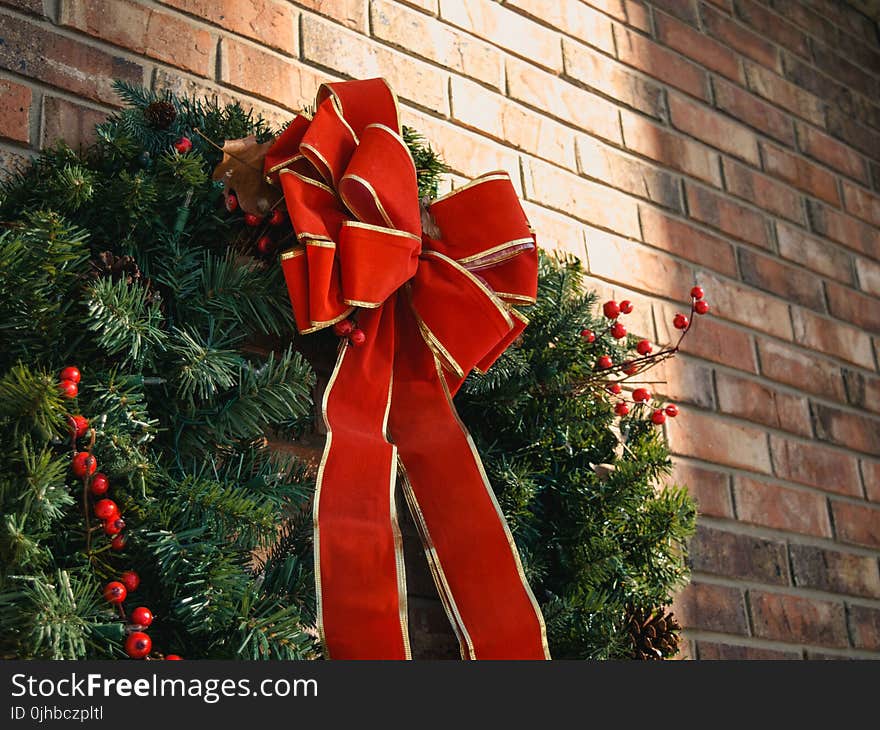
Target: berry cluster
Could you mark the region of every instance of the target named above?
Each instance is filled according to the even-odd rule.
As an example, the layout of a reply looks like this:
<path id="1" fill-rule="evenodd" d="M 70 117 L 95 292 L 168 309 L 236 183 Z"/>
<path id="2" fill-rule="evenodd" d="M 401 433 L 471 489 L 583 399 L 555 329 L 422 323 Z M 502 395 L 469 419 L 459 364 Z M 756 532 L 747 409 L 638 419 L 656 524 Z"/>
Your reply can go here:
<path id="1" fill-rule="evenodd" d="M 97 471 L 98 461 L 92 453 L 96 435 L 87 418 L 79 414 L 67 417 L 73 454 L 71 461 L 71 471 L 83 484 L 83 507 L 86 526 L 86 552 L 92 557 L 91 544 L 92 529 L 90 525 L 88 505 L 90 497 L 95 500 L 91 510 L 101 522 L 105 534 L 111 538 L 109 546 L 113 551 L 120 551 L 127 545 L 123 531 L 125 524 L 116 501 L 106 497 L 110 487 L 110 482 L 106 474 Z M 126 653 L 132 658 L 144 658 L 152 651 L 152 640 L 142 629 L 146 628 L 153 622 L 153 614 L 147 607 L 139 606 L 133 610 L 128 618 L 130 624 L 127 628 Z M 140 578 L 134 570 L 127 570 L 120 575 L 119 580 L 107 583 L 103 592 L 104 599 L 119 608 L 122 617 L 126 618 L 122 605 L 129 593 L 136 591 L 140 584 Z M 77 395 L 81 376 L 79 369 L 74 366 L 68 366 L 61 371 L 59 387 L 66 396 L 72 398 Z M 88 442 L 81 451 L 79 443 L 88 436 Z M 176 655 L 167 655 L 165 659 L 181 659 Z"/>
<path id="2" fill-rule="evenodd" d="M 338 337 L 347 339 L 350 345 L 356 347 L 360 347 L 364 345 L 366 341 L 366 336 L 363 330 L 359 329 L 354 321 L 350 319 L 345 319 L 338 322 L 334 325 L 334 332 Z"/>
<path id="3" fill-rule="evenodd" d="M 710 308 L 704 298 L 705 294 L 701 287 L 695 285 L 691 290 L 691 311 L 689 316 L 681 313 L 676 313 L 673 318 L 672 326 L 682 332 L 675 345 L 661 348 L 655 352 L 653 343 L 646 339 L 637 340 L 635 347 L 638 357 L 616 362 L 610 354 L 600 354 L 595 360 L 596 376 L 588 380 L 587 385 L 597 380 L 605 382 L 605 389 L 616 401 L 613 409 L 618 417 L 625 417 L 631 413 L 631 405 L 624 397 L 622 383 L 677 353 L 684 337 L 692 327 L 694 314 L 703 315 L 708 313 Z M 656 407 L 649 406 L 653 396 L 646 387 L 637 387 L 630 394 L 636 409 L 643 411 L 650 410 L 650 421 L 657 426 L 663 425 L 667 419 L 676 417 L 680 412 L 675 404 Z M 628 299 L 618 302 L 611 300 L 603 304 L 603 316 L 610 321 L 606 332 L 615 340 L 621 340 L 627 336 L 627 329 L 619 320 L 620 315 L 632 313 L 634 306 Z M 597 334 L 589 329 L 584 329 L 579 333 L 585 342 L 592 344 L 597 341 Z M 621 378 L 608 382 L 608 375 L 623 374 Z"/>
<path id="4" fill-rule="evenodd" d="M 247 212 L 243 214 L 242 219 L 247 227 L 255 229 L 259 228 L 258 234 L 252 245 L 254 251 L 260 258 L 267 259 L 276 253 L 285 240 L 289 239 L 292 232 L 288 231 L 281 236 L 282 228 L 287 221 L 287 216 L 284 211 L 276 207 L 267 215 L 262 216 L 257 214 Z M 238 199 L 234 191 L 230 191 L 225 197 L 225 207 L 228 213 L 232 214 L 239 210 L 239 204 Z"/>

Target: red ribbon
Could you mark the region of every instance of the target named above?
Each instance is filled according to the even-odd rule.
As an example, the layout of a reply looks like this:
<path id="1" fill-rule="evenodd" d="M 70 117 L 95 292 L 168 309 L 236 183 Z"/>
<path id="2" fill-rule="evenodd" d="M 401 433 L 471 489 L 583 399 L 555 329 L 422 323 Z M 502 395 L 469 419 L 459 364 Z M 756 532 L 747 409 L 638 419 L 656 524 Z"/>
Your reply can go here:
<path id="1" fill-rule="evenodd" d="M 402 543 L 396 518 L 395 487 L 399 475 L 445 607 L 458 636 L 464 659 L 549 659 L 543 617 L 525 579 L 513 539 L 495 499 L 473 441 L 455 411 L 451 398 L 471 369 L 486 370 L 525 327 L 526 321 L 510 304 L 534 302 L 537 286 L 537 251 L 533 235 L 507 173 L 487 174 L 430 204 L 429 212 L 442 234 L 436 239 L 423 233 L 415 166 L 401 135 L 396 98 L 382 78 L 322 85 L 313 119 L 298 115 L 267 153 L 265 171 L 279 180 L 299 245 L 280 256 L 299 332 L 304 333 L 327 327 L 357 312 L 357 324 L 366 333 L 366 344 L 355 349 L 343 342 L 321 406 L 329 434 L 318 474 L 314 508 L 314 537 L 319 631 L 329 658 L 410 659 Z"/>

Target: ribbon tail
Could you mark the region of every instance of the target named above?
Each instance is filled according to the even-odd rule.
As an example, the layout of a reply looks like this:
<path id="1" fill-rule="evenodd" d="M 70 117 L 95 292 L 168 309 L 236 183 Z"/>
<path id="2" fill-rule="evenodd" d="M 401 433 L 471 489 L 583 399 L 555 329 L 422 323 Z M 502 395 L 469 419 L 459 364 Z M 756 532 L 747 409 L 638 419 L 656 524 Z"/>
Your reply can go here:
<path id="1" fill-rule="evenodd" d="M 463 659 L 550 659 L 545 626 L 538 604 L 527 583 L 513 539 L 490 485 L 472 439 L 457 415 L 440 365 L 421 337 L 414 317 L 406 301 L 399 297 L 397 310 L 398 328 L 389 426 L 403 466 L 402 486 L 419 529 L 437 587 L 459 639 Z"/>
<path id="2" fill-rule="evenodd" d="M 318 628 L 328 659 L 411 659 L 407 625 L 406 591 L 402 544 L 395 501 L 397 450 L 386 436 L 391 395 L 394 340 L 394 296 L 382 308 L 360 312 L 358 324 L 368 337 L 362 348 L 343 346 L 324 396 L 323 413 L 327 426 L 327 441 L 318 474 L 314 504 L 314 541 Z"/>

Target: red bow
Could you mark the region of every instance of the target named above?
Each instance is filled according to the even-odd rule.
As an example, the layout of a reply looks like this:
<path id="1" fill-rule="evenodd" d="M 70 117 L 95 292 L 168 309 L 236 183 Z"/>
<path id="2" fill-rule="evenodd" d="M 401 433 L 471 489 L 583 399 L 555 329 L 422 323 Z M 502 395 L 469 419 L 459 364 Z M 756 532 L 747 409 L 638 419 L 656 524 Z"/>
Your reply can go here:
<path id="1" fill-rule="evenodd" d="M 382 78 L 322 85 L 313 119 L 298 115 L 270 149 L 265 162 L 266 173 L 278 177 L 299 245 L 280 255 L 297 325 L 302 334 L 335 324 L 355 312 L 367 342 L 357 349 L 343 344 L 322 401 L 328 436 L 318 475 L 314 509 L 314 538 L 319 630 L 329 657 L 410 659 L 402 544 L 396 518 L 395 488 L 398 471 L 438 588 L 466 658 L 549 658 L 541 612 L 525 580 L 515 545 L 490 487 L 473 441 L 456 414 L 451 398 L 471 369 L 486 370 L 526 326 L 524 318 L 509 305 L 535 301 L 538 249 L 507 173 L 489 173 L 430 204 L 429 212 L 442 234 L 436 239 L 423 233 L 414 162 L 402 139 L 395 97 Z"/>

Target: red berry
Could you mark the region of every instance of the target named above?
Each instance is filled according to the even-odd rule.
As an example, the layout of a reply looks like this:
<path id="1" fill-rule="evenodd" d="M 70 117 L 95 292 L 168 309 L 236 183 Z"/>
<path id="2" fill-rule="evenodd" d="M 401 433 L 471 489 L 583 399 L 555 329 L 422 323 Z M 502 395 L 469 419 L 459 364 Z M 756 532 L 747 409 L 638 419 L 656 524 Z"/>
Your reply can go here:
<path id="1" fill-rule="evenodd" d="M 77 383 L 71 380 L 61 380 L 57 386 L 61 392 L 62 396 L 70 399 L 75 398 L 78 394 L 78 387 Z"/>
<path id="2" fill-rule="evenodd" d="M 104 522 L 104 532 L 109 536 L 118 534 L 125 528 L 125 521 L 119 516 L 116 517 Z"/>
<path id="3" fill-rule="evenodd" d="M 229 193 L 225 199 L 225 206 L 227 211 L 231 213 L 237 210 L 239 206 L 238 200 L 237 196 L 233 193 Z"/>
<path id="4" fill-rule="evenodd" d="M 666 415 L 670 417 L 676 417 L 679 413 L 678 407 L 674 404 L 670 404 L 666 406 L 665 411 Z"/>
<path id="5" fill-rule="evenodd" d="M 638 342 L 636 348 L 637 351 L 640 355 L 645 356 L 651 353 L 653 349 L 651 344 L 648 340 L 644 339 Z"/>
<path id="6" fill-rule="evenodd" d="M 193 145 L 190 139 L 184 136 L 182 137 L 173 145 L 176 151 L 180 154 L 185 154 L 191 151 Z"/>
<path id="7" fill-rule="evenodd" d="M 648 390 L 644 388 L 638 388 L 633 391 L 632 397 L 635 402 L 646 402 L 650 401 L 652 396 Z"/>
<path id="8" fill-rule="evenodd" d="M 68 418 L 71 428 L 75 434 L 75 438 L 80 438 L 85 435 L 89 427 L 89 421 L 81 415 L 75 415 Z"/>
<path id="9" fill-rule="evenodd" d="M 598 358 L 597 363 L 597 367 L 600 369 L 608 369 L 612 367 L 613 363 L 612 358 L 607 355 L 603 355 Z"/>
<path id="10" fill-rule="evenodd" d="M 349 336 L 350 341 L 355 347 L 359 347 L 365 344 L 366 340 L 366 336 L 362 329 L 357 328 L 353 328 Z"/>
<path id="11" fill-rule="evenodd" d="M 121 603 L 127 598 L 127 589 L 123 583 L 116 581 L 112 581 L 105 585 L 103 592 L 103 596 L 108 603 L 117 604 Z"/>
<path id="12" fill-rule="evenodd" d="M 140 583 L 140 578 L 136 571 L 129 570 L 122 573 L 119 579 L 126 587 L 129 592 L 135 591 L 138 587 Z"/>
<path id="13" fill-rule="evenodd" d="M 708 302 L 702 300 L 696 302 L 694 307 L 696 314 L 703 315 L 709 312 L 710 308 Z"/>
<path id="14" fill-rule="evenodd" d="M 589 329 L 584 329 L 580 332 L 580 336 L 585 339 L 589 343 L 593 343 L 596 338 L 594 333 Z"/>
<path id="15" fill-rule="evenodd" d="M 619 308 L 621 313 L 626 314 L 630 314 L 634 308 L 632 302 L 628 300 L 622 300 L 619 304 Z"/>
<path id="16" fill-rule="evenodd" d="M 256 247 L 259 254 L 265 256 L 270 254 L 274 248 L 274 243 L 269 235 L 264 235 L 259 238 L 256 244 Z"/>
<path id="17" fill-rule="evenodd" d="M 74 366 L 68 366 L 61 370 L 60 377 L 59 375 L 60 380 L 69 380 L 75 383 L 79 383 L 81 379 L 81 374 L 78 368 Z"/>
<path id="18" fill-rule="evenodd" d="M 653 412 L 651 417 L 652 422 L 657 425 L 662 425 L 666 420 L 666 415 L 663 411 L 658 409 Z"/>
<path id="19" fill-rule="evenodd" d="M 101 499 L 94 505 L 94 512 L 97 517 L 102 520 L 109 520 L 119 516 L 119 510 L 117 505 L 112 499 Z"/>
<path id="20" fill-rule="evenodd" d="M 678 312 L 674 317 L 673 324 L 676 329 L 683 330 L 687 329 L 689 322 L 688 317 Z"/>
<path id="21" fill-rule="evenodd" d="M 626 403 L 622 402 L 618 402 L 615 406 L 615 412 L 617 415 L 622 417 L 627 415 L 629 412 L 629 407 Z"/>
<path id="22" fill-rule="evenodd" d="M 694 286 L 690 292 L 691 297 L 697 300 L 701 300 L 704 296 L 704 291 L 702 287 L 698 286 Z"/>
<path id="23" fill-rule="evenodd" d="M 633 375 L 637 373 L 639 369 L 636 363 L 625 362 L 627 363 L 623 363 L 623 372 L 627 375 Z"/>
<path id="24" fill-rule="evenodd" d="M 141 606 L 133 609 L 129 617 L 131 622 L 140 626 L 145 627 L 150 626 L 154 618 L 152 613 L 149 608 Z"/>
<path id="25" fill-rule="evenodd" d="M 120 533 L 115 535 L 112 539 L 110 544 L 112 550 L 116 551 L 120 551 L 124 549 L 127 543 L 127 539 L 124 535 Z"/>
<path id="26" fill-rule="evenodd" d="M 615 322 L 612 326 L 610 330 L 612 336 L 616 339 L 621 339 L 626 336 L 627 332 L 625 326 L 618 322 Z"/>
<path id="27" fill-rule="evenodd" d="M 334 333 L 340 337 L 348 337 L 352 333 L 354 326 L 351 320 L 346 319 L 338 322 L 334 325 Z"/>
<path id="28" fill-rule="evenodd" d="M 165 656 L 165 660 L 182 660 L 182 657 L 178 655 L 174 654 L 170 654 Z"/>
<path id="29" fill-rule="evenodd" d="M 255 227 L 260 225 L 262 221 L 262 217 L 252 213 L 244 213 L 244 221 L 248 226 Z"/>
<path id="30" fill-rule="evenodd" d="M 603 306 L 603 312 L 605 317 L 611 319 L 616 319 L 620 313 L 620 309 L 618 304 L 612 300 L 608 300 Z"/>
<path id="31" fill-rule="evenodd" d="M 100 496 L 106 493 L 109 488 L 109 481 L 107 477 L 104 473 L 96 473 L 92 478 L 89 485 L 90 493 L 94 496 Z"/>
<path id="32" fill-rule="evenodd" d="M 620 383 L 613 383 L 608 385 L 606 389 L 611 393 L 616 395 L 621 393 L 622 389 Z"/>
<path id="33" fill-rule="evenodd" d="M 286 218 L 284 212 L 280 209 L 274 209 L 269 218 L 269 224 L 273 226 L 277 226 L 283 224 Z"/>
<path id="34" fill-rule="evenodd" d="M 141 659 L 148 655 L 152 648 L 152 643 L 150 638 L 145 632 L 135 631 L 128 635 L 125 644 L 125 650 L 129 657 L 136 659 Z"/>
<path id="35" fill-rule="evenodd" d="M 71 468 L 76 477 L 82 478 L 93 475 L 96 470 L 97 462 L 94 456 L 87 452 L 77 452 L 72 459 Z"/>

